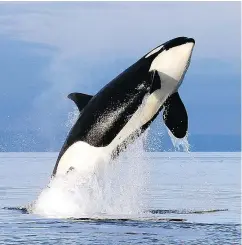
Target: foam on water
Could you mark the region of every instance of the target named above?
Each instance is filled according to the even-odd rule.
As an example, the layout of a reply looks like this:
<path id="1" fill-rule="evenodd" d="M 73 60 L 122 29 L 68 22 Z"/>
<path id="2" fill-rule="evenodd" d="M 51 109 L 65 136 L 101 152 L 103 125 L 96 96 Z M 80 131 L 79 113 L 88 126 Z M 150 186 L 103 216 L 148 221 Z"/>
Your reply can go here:
<path id="1" fill-rule="evenodd" d="M 132 215 L 139 215 L 146 209 L 146 205 L 142 202 L 143 198 L 141 197 L 144 193 L 149 173 L 145 167 L 143 153 L 144 155 L 143 141 L 147 134 L 143 134 L 134 144 L 129 147 L 127 151 L 120 154 L 118 159 L 111 161 L 109 160 L 100 162 L 96 160 L 92 163 L 94 167 L 92 171 L 86 171 L 80 172 L 72 171 L 63 176 L 58 176 L 51 180 L 47 188 L 42 191 L 38 198 L 31 207 L 31 212 L 42 216 L 49 217 L 64 218 L 73 217 L 78 218 L 89 217 L 103 217 L 109 215 L 115 216 Z M 87 153 L 92 155 L 92 152 Z"/>

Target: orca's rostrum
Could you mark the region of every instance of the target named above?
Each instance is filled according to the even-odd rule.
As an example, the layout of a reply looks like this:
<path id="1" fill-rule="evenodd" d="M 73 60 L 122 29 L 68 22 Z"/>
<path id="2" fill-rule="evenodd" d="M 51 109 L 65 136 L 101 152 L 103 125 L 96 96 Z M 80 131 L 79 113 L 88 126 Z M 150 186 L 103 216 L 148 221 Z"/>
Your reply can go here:
<path id="1" fill-rule="evenodd" d="M 139 60 L 115 78 L 104 87 L 94 96 L 78 93 L 72 93 L 67 96 L 75 102 L 80 112 L 80 114 L 75 124 L 72 128 L 60 152 L 52 175 L 64 174 L 73 169 L 82 169 L 89 159 L 82 159 L 82 155 L 91 147 L 94 151 L 90 157 L 94 157 L 101 152 L 105 152 L 113 156 L 115 156 L 129 143 L 139 136 L 150 124 L 157 116 L 162 109 L 163 111 L 163 119 L 166 125 L 176 138 L 182 138 L 186 135 L 188 128 L 188 118 L 187 113 L 178 93 L 178 89 L 181 84 L 189 65 L 195 42 L 193 38 L 182 37 L 178 37 L 167 42 L 157 47 L 145 55 Z"/>

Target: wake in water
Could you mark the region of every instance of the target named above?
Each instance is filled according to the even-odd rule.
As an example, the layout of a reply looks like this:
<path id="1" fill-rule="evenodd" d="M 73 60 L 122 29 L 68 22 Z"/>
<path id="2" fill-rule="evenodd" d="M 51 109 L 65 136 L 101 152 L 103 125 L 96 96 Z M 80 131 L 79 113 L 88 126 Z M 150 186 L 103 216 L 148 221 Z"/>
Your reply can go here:
<path id="1" fill-rule="evenodd" d="M 66 218 L 73 217 L 77 218 L 84 217 L 90 218 L 108 216 L 139 215 L 146 209 L 145 203 L 142 202 L 143 198 L 141 197 L 145 191 L 147 184 L 149 173 L 145 166 L 144 157 L 143 140 L 147 137 L 144 133 L 135 143 L 128 148 L 128 151 L 121 153 L 117 160 L 109 161 L 108 157 L 105 161 L 100 162 L 96 161 L 92 163 L 94 167 L 93 171 L 85 172 L 78 172 L 72 171 L 64 176 L 57 176 L 49 183 L 48 187 L 43 190 L 37 200 L 33 203 L 29 209 L 32 213 L 47 217 Z"/>
<path id="2" fill-rule="evenodd" d="M 186 218 L 179 216 L 185 214 L 194 215 L 198 214 L 201 215 L 211 213 L 215 213 L 228 211 L 228 209 L 222 209 L 200 210 L 169 210 L 155 209 L 153 210 L 149 210 L 138 216 L 134 215 L 123 216 L 111 215 L 102 215 L 90 217 L 77 217 L 79 218 L 73 217 L 66 217 L 68 218 L 75 221 L 83 222 L 87 221 L 88 222 L 100 222 L 104 223 L 109 222 L 125 222 L 136 221 L 143 222 L 141 221 L 158 222 L 187 222 Z M 28 208 L 24 207 L 6 207 L 2 209 L 20 212 L 23 214 L 28 214 L 29 212 Z M 166 215 L 174 214 L 179 215 L 176 217 L 163 217 L 164 213 Z"/>

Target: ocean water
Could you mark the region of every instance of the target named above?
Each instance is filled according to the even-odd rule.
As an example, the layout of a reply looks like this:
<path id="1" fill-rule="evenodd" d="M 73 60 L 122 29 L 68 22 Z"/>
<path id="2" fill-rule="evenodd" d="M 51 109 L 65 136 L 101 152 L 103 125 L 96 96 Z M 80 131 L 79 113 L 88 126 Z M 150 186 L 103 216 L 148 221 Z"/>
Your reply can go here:
<path id="1" fill-rule="evenodd" d="M 129 156 L 125 155 L 113 164 L 96 170 L 92 175 L 74 176 L 70 175 L 67 179 L 60 179 L 50 182 L 50 177 L 58 153 L 0 153 L 0 244 L 160 244 L 240 244 L 241 220 L 241 196 L 240 183 L 241 179 L 240 153 L 185 153 L 181 152 L 159 153 L 136 153 L 131 151 Z"/>

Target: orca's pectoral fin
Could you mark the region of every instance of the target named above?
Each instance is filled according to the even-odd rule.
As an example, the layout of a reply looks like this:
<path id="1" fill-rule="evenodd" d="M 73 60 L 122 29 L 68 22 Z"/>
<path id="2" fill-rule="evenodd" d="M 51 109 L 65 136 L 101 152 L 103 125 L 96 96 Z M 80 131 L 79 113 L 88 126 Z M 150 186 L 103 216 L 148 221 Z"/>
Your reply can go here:
<path id="1" fill-rule="evenodd" d="M 68 95 L 68 98 L 75 102 L 75 103 L 77 106 L 80 112 L 85 106 L 86 106 L 93 96 L 85 94 L 79 93 L 72 93 Z"/>
<path id="2" fill-rule="evenodd" d="M 186 135 L 188 128 L 188 116 L 184 105 L 178 93 L 179 92 L 177 92 L 168 97 L 168 98 L 164 104 L 163 119 L 165 123 L 165 124 L 176 138 L 182 138 Z"/>

